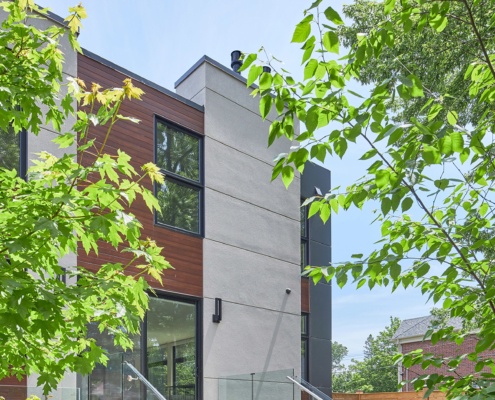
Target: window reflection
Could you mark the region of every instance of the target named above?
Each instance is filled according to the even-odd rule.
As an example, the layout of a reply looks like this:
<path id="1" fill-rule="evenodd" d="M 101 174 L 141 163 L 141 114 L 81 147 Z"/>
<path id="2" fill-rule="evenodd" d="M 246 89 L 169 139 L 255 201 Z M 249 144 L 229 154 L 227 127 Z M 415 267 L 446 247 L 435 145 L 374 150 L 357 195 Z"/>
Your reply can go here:
<path id="1" fill-rule="evenodd" d="M 92 373 L 86 379 L 82 379 L 80 386 L 82 399 L 95 400 L 155 400 L 156 396 L 145 388 L 136 375 L 123 361 L 127 361 L 143 374 L 150 383 L 167 399 L 195 400 L 197 391 L 196 328 L 196 304 L 188 303 L 173 300 L 151 297 L 149 303 L 149 309 L 146 320 L 146 326 L 142 333 L 143 337 L 133 337 L 134 347 L 132 351 L 123 352 L 113 344 L 113 336 L 100 333 L 96 325 L 89 325 L 88 330 L 88 336 L 96 339 L 97 343 L 107 351 L 108 361 L 106 366 L 98 364 Z"/>
<path id="2" fill-rule="evenodd" d="M 161 122 L 157 122 L 156 133 L 157 146 L 156 150 L 157 164 L 161 169 L 181 176 L 199 182 L 199 174 L 200 170 L 199 165 L 199 138 L 178 130 Z"/>
<path id="3" fill-rule="evenodd" d="M 196 312 L 195 305 L 169 300 L 150 298 L 150 310 L 147 320 L 147 347 L 148 379 L 166 398 L 179 398 L 185 400 L 191 400 L 195 399 L 196 385 Z"/>
<path id="4" fill-rule="evenodd" d="M 160 206 L 161 212 L 157 214 L 157 222 L 176 227 L 185 230 L 198 233 L 200 228 L 199 220 L 200 198 L 200 190 L 194 187 L 182 185 L 170 180 L 166 180 L 163 184 L 158 186 L 156 194 Z"/>
<path id="5" fill-rule="evenodd" d="M 9 170 L 14 169 L 19 170 L 20 164 L 20 140 L 21 134 L 16 134 L 12 128 L 8 128 L 10 129 L 7 131 L 0 129 L 0 168 L 5 168 Z"/>

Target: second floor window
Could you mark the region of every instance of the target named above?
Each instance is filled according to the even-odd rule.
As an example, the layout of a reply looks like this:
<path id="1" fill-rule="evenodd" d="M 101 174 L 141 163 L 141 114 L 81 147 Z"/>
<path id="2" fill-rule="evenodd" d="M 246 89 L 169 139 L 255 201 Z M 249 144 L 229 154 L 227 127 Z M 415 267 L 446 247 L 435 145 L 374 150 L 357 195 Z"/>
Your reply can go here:
<path id="1" fill-rule="evenodd" d="M 162 211 L 156 215 L 156 223 L 165 225 L 185 231 L 197 234 L 202 234 L 202 196 L 203 182 L 202 159 L 202 138 L 198 135 L 161 120 L 157 119 L 155 127 L 156 153 L 156 163 L 161 169 L 165 176 L 165 183 L 156 187 L 156 194 Z"/>

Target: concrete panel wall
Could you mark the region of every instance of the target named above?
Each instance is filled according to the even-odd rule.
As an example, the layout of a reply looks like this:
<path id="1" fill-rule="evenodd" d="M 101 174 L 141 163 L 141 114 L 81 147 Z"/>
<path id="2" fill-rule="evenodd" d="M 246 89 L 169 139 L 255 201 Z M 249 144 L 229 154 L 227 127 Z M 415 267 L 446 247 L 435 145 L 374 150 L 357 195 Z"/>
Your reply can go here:
<path id="1" fill-rule="evenodd" d="M 203 351 L 204 399 L 218 399 L 218 379 L 226 376 L 292 369 L 298 374 L 300 369 L 300 214 L 299 209 L 300 199 L 299 176 L 287 191 L 280 182 L 270 182 L 273 160 L 280 152 L 286 152 L 291 144 L 288 140 L 277 142 L 271 148 L 267 147 L 268 127 L 275 115 L 270 115 L 267 121 L 262 121 L 258 109 L 258 99 L 253 99 L 243 80 L 210 60 L 206 59 L 178 83 L 177 92 L 187 98 L 204 99 L 205 115 L 205 222 L 204 257 L 204 334 Z M 223 299 L 223 317 L 219 325 L 212 322 L 215 296 Z M 291 289 L 290 294 L 285 293 L 287 288 Z"/>

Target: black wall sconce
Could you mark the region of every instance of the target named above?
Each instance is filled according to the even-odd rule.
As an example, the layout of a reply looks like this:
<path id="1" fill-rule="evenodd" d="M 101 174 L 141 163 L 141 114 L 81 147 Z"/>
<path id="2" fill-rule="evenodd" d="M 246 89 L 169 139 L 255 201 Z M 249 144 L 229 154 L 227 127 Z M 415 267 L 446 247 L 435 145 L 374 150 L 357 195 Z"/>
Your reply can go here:
<path id="1" fill-rule="evenodd" d="M 212 319 L 214 323 L 220 323 L 220 322 L 222 319 L 222 299 L 220 298 L 215 298 L 215 314 L 212 315 Z"/>

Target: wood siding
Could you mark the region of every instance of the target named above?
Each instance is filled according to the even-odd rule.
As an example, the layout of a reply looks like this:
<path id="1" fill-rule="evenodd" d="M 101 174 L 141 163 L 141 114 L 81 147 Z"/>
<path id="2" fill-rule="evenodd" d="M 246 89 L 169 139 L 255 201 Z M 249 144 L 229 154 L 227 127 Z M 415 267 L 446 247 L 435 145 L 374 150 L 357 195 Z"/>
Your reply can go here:
<path id="1" fill-rule="evenodd" d="M 301 278 L 301 312 L 304 313 L 310 313 L 310 306 L 309 285 L 309 279 L 305 277 Z"/>
<path id="2" fill-rule="evenodd" d="M 141 121 L 138 125 L 128 121 L 120 121 L 115 124 L 106 146 L 106 153 L 116 154 L 118 149 L 124 151 L 132 157 L 132 163 L 136 170 L 140 170 L 141 165 L 154 160 L 154 133 L 155 115 L 198 133 L 204 136 L 204 113 L 153 88 L 137 81 L 132 81 L 145 92 L 142 101 L 126 101 L 121 105 L 120 114 L 137 118 Z M 159 246 L 164 247 L 164 254 L 175 269 L 164 272 L 163 286 L 149 278 L 150 285 L 165 291 L 201 297 L 203 292 L 203 251 L 202 238 L 168 229 L 154 224 L 154 217 L 142 200 L 137 200 L 130 209 L 143 225 L 143 238 L 149 237 L 155 240 Z M 122 86 L 122 82 L 127 76 L 87 56 L 78 55 L 78 77 L 84 81 L 89 89 L 94 81 L 104 88 Z M 97 257 L 94 253 L 86 254 L 81 246 L 78 252 L 78 264 L 92 270 L 96 269 L 105 262 L 126 262 L 128 255 L 120 253 L 109 246 L 103 245 Z M 90 132 L 90 138 L 95 136 L 100 144 L 106 130 L 93 128 Z M 148 179 L 145 184 L 148 188 L 153 189 Z"/>
<path id="3" fill-rule="evenodd" d="M 5 378 L 0 381 L 0 396 L 4 396 L 6 400 L 26 400 L 27 394 L 27 378 L 25 375 L 20 382 L 17 378 L 13 377 Z"/>
<path id="4" fill-rule="evenodd" d="M 425 390 L 417 392 L 391 392 L 369 393 L 332 393 L 332 399 L 335 400 L 423 400 L 424 398 Z M 442 392 L 438 391 L 434 391 L 426 398 L 432 400 L 446 400 L 446 394 Z"/>

